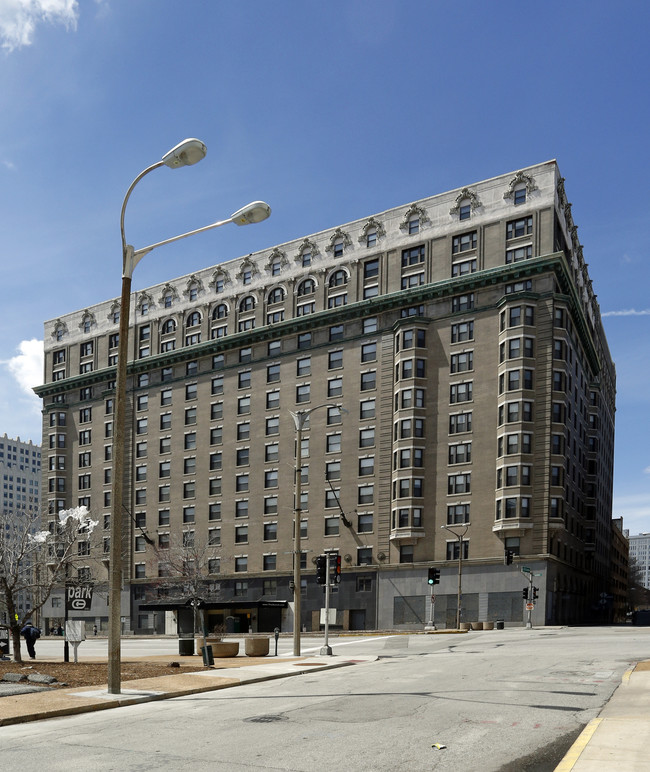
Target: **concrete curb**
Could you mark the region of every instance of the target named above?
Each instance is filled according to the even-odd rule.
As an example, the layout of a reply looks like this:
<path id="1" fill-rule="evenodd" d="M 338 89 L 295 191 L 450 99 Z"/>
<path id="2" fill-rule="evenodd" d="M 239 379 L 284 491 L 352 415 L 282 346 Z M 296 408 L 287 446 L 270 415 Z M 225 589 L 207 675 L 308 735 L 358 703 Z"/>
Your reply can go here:
<path id="1" fill-rule="evenodd" d="M 357 657 L 340 661 L 323 661 L 316 658 L 307 658 L 298 662 L 293 661 L 285 663 L 273 661 L 266 664 L 246 665 L 131 681 L 122 683 L 122 693 L 118 695 L 109 694 L 106 687 L 99 689 L 95 687 L 73 688 L 4 697 L 0 703 L 0 727 L 41 720 L 84 713 L 202 693 L 254 683 L 284 678 L 375 661 L 376 657 Z"/>

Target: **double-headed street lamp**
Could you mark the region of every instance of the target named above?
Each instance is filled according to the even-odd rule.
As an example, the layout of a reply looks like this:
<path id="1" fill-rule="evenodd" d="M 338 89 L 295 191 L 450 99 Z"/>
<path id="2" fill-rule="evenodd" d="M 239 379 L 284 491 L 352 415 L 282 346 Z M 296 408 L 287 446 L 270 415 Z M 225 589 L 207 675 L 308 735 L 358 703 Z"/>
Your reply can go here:
<path id="1" fill-rule="evenodd" d="M 293 574 L 294 594 L 294 618 L 293 641 L 293 656 L 300 656 L 301 640 L 301 534 L 302 458 L 302 432 L 308 421 L 311 414 L 316 410 L 323 408 L 337 408 L 340 413 L 348 412 L 339 405 L 332 403 L 325 403 L 309 409 L 294 412 L 290 411 L 295 424 L 296 436 L 294 510 L 294 570 Z"/>
<path id="2" fill-rule="evenodd" d="M 456 528 L 464 529 L 460 532 L 450 525 L 442 525 L 441 528 L 449 531 L 457 537 L 458 541 L 458 580 L 457 601 L 456 624 L 456 629 L 460 631 L 461 611 L 462 587 L 462 571 L 463 549 L 463 539 L 467 532 L 471 524 L 470 522 L 456 526 Z"/>
<path id="3" fill-rule="evenodd" d="M 123 564 L 122 557 L 122 515 L 124 508 L 123 494 L 125 449 L 126 387 L 131 284 L 133 272 L 140 259 L 157 247 L 230 223 L 245 225 L 260 222 L 269 217 L 271 209 L 265 202 L 257 201 L 247 205 L 226 219 L 136 250 L 126 242 L 124 227 L 125 210 L 132 191 L 140 180 L 150 172 L 162 166 L 173 168 L 193 165 L 205 157 L 207 150 L 205 144 L 198 139 L 190 138 L 180 143 L 171 150 L 159 161 L 148 167 L 137 176 L 128 189 L 122 205 L 120 222 L 123 262 L 117 368 L 114 407 L 113 459 L 110 534 L 108 664 L 108 693 L 120 694 L 121 672 L 121 593 Z"/>

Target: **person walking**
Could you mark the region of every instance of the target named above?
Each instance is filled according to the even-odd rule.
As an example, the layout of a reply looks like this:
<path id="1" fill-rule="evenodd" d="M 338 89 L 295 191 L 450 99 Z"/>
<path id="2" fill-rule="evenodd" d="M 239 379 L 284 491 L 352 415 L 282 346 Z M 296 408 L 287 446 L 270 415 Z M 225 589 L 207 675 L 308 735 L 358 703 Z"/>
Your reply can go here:
<path id="1" fill-rule="evenodd" d="M 30 658 L 35 660 L 35 641 L 39 638 L 41 634 L 39 629 L 32 625 L 31 621 L 27 621 L 25 625 L 21 630 L 21 634 L 25 639 L 26 644 Z"/>

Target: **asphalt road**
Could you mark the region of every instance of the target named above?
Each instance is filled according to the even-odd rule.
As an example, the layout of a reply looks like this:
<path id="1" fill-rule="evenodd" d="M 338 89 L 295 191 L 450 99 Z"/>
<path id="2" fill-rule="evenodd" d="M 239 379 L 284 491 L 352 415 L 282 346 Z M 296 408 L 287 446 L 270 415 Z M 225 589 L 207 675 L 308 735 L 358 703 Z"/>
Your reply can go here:
<path id="1" fill-rule="evenodd" d="M 260 770 L 310 771 L 323 769 L 360 771 L 423 770 L 542 772 L 552 770 L 581 728 L 600 711 L 632 663 L 650 657 L 650 628 L 607 628 L 483 631 L 461 636 L 433 635 L 330 639 L 334 655 L 377 654 L 376 662 L 160 702 L 0 729 L 3 766 L 13 769 L 22 763 L 27 746 L 31 758 L 47 759 L 48 770 L 227 770 L 233 772 Z M 320 649 L 320 641 L 305 638 L 304 648 Z M 151 647 L 173 644 L 150 641 Z"/>

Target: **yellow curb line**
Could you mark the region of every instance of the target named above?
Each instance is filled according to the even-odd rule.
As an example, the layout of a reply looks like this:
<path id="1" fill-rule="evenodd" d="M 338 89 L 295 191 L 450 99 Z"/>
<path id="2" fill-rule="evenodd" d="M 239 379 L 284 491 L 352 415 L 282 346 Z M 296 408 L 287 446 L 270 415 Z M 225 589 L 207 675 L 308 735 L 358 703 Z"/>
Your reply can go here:
<path id="1" fill-rule="evenodd" d="M 622 677 L 622 682 L 620 683 L 625 684 L 629 683 L 630 678 L 635 668 L 635 667 L 629 668 L 631 669 L 626 670 Z"/>
<path id="2" fill-rule="evenodd" d="M 601 722 L 604 720 L 600 718 L 595 718 L 588 723 L 555 770 L 555 772 L 570 772 L 573 768 Z"/>

